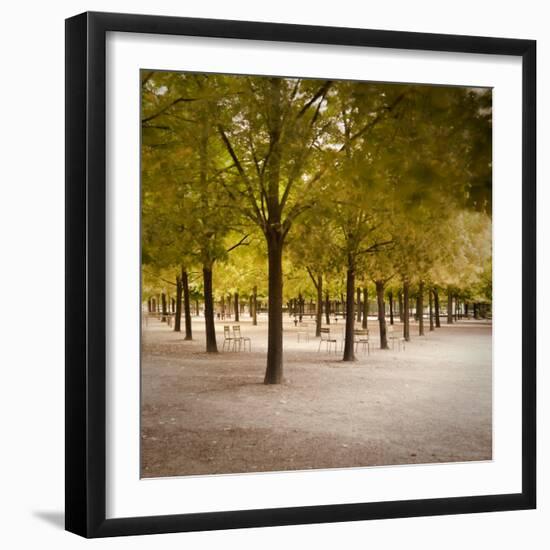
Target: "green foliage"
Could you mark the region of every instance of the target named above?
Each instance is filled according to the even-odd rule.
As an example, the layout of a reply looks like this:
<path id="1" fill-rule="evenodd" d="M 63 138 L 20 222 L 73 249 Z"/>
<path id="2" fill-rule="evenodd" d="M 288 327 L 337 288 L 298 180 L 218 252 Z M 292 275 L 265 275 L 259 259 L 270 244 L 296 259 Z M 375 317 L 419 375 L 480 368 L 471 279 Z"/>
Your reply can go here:
<path id="1" fill-rule="evenodd" d="M 453 87 L 390 84 L 144 71 L 142 75 L 142 257 L 145 290 L 153 294 L 166 286 L 162 279 L 173 280 L 181 266 L 200 272 L 201 266 L 217 264 L 213 283 L 216 295 L 238 292 L 247 297 L 257 285 L 259 295 L 267 296 L 267 235 L 276 231 L 286 243 L 284 256 L 285 298 L 315 296 L 314 278 L 322 275 L 325 289 L 335 296 L 343 291 L 345 270 L 351 259 L 359 283 L 382 279 L 397 288 L 401 280 L 455 287 L 477 299 L 491 300 L 491 156 L 492 114 L 490 90 Z M 192 290 L 201 291 L 198 281 Z"/>

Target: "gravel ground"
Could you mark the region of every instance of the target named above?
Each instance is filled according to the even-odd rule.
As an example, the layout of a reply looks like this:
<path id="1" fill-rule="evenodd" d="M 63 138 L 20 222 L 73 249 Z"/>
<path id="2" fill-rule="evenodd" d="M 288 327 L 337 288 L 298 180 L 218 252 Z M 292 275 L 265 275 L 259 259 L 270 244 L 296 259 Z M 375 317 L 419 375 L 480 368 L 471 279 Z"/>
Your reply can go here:
<path id="1" fill-rule="evenodd" d="M 330 354 L 323 348 L 318 352 L 318 340 L 311 336 L 309 342 L 298 341 L 296 329 L 290 319 L 285 321 L 285 383 L 277 386 L 264 386 L 267 324 L 265 318 L 254 328 L 247 318 L 239 323 L 243 334 L 252 338 L 252 351 L 205 354 L 203 319 L 195 318 L 193 324 L 195 341 L 189 342 L 156 319 L 150 319 L 143 331 L 142 368 L 141 477 L 153 477 L 334 468 L 400 464 L 490 460 L 492 452 L 492 404 L 491 325 L 483 322 L 464 321 L 418 336 L 416 324 L 411 325 L 412 340 L 404 351 L 375 349 L 368 355 L 360 351 L 356 363 L 343 363 L 340 355 Z M 330 329 L 340 339 L 344 324 L 340 321 Z M 369 319 L 372 338 L 378 344 L 375 319 Z M 223 340 L 223 322 L 217 322 L 219 349 Z"/>

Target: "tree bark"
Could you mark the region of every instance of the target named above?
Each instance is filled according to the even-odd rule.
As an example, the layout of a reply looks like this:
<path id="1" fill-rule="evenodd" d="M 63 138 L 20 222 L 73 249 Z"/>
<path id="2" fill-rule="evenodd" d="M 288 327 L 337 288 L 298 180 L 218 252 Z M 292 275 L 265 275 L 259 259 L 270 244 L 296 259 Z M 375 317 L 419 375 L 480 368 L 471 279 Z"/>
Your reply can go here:
<path id="1" fill-rule="evenodd" d="M 153 310 L 152 309 L 152 301 L 150 297 L 147 302 L 148 306 L 148 311 L 150 314 Z"/>
<path id="2" fill-rule="evenodd" d="M 240 317 L 239 300 L 239 296 L 238 292 L 235 292 L 234 297 L 234 313 L 235 321 L 238 322 L 240 321 Z"/>
<path id="3" fill-rule="evenodd" d="M 181 316 L 182 310 L 181 312 L 182 298 L 182 282 L 179 274 L 176 278 L 176 304 L 175 311 L 174 332 L 181 332 Z"/>
<path id="4" fill-rule="evenodd" d="M 252 323 L 255 327 L 257 324 L 257 286 L 253 286 L 253 294 L 252 305 L 253 309 L 252 318 Z"/>
<path id="5" fill-rule="evenodd" d="M 453 322 L 453 297 L 452 293 L 450 289 L 448 289 L 447 292 L 447 324 L 452 324 Z"/>
<path id="6" fill-rule="evenodd" d="M 357 322 L 361 322 L 361 315 L 362 311 L 361 304 L 361 290 L 358 286 L 356 290 L 357 300 Z"/>
<path id="7" fill-rule="evenodd" d="M 166 322 L 167 310 L 167 304 L 165 292 L 161 294 L 162 310 L 162 316 L 161 320 L 162 322 Z"/>
<path id="8" fill-rule="evenodd" d="M 406 342 L 410 342 L 409 321 L 409 283 L 406 279 L 403 283 L 403 305 L 404 309 L 403 322 L 403 336 Z"/>
<path id="9" fill-rule="evenodd" d="M 330 323 L 330 303 L 328 290 L 325 294 L 325 321 L 328 326 Z"/>
<path id="10" fill-rule="evenodd" d="M 344 299 L 344 295 L 342 293 L 341 295 L 341 299 L 342 315 L 344 319 L 346 318 L 347 310 L 346 303 Z"/>
<path id="11" fill-rule="evenodd" d="M 433 291 L 432 289 L 428 289 L 429 305 L 429 331 L 434 331 L 434 325 L 433 306 L 433 298 L 432 293 L 433 295 Z"/>
<path id="12" fill-rule="evenodd" d="M 322 275 L 319 275 L 317 281 L 317 298 L 316 321 L 316 337 L 320 337 L 321 333 L 322 320 L 323 298 L 323 280 Z"/>
<path id="13" fill-rule="evenodd" d="M 390 319 L 390 325 L 393 325 L 394 323 L 394 310 L 393 293 L 391 290 L 388 294 L 389 301 Z"/>
<path id="14" fill-rule="evenodd" d="M 182 281 L 183 299 L 185 322 L 185 340 L 192 340 L 192 324 L 190 306 L 189 283 L 188 278 L 188 274 L 186 270 L 182 269 L 182 275 L 181 279 Z"/>
<path id="15" fill-rule="evenodd" d="M 346 314 L 345 337 L 345 343 L 344 348 L 343 361 L 355 361 L 354 350 L 354 331 L 355 317 L 354 313 L 355 293 L 355 263 L 353 257 L 349 254 L 346 281 Z"/>
<path id="16" fill-rule="evenodd" d="M 419 328 L 419 336 L 424 336 L 424 318 L 423 314 L 424 306 L 424 282 L 421 281 L 419 285 L 418 295 L 417 299 L 417 303 Z"/>
<path id="17" fill-rule="evenodd" d="M 380 349 L 388 349 L 386 326 L 385 312 L 384 293 L 384 282 L 379 280 L 375 282 L 376 288 L 378 311 L 378 316 L 380 336 Z"/>
<path id="18" fill-rule="evenodd" d="M 436 329 L 441 327 L 440 320 L 440 308 L 439 297 L 439 293 L 438 289 L 434 287 L 433 292 L 434 297 L 435 319 L 435 325 Z"/>
<path id="19" fill-rule="evenodd" d="M 211 266 L 203 266 L 203 276 L 204 296 L 205 300 L 204 305 L 205 322 L 206 342 L 206 351 L 209 353 L 218 353 L 216 338 L 214 316 L 214 309 L 212 287 L 212 270 Z"/>
<path id="20" fill-rule="evenodd" d="M 368 326 L 368 316 L 369 310 L 368 295 L 368 291 L 367 287 L 363 287 L 363 311 L 362 328 L 367 330 Z"/>
<path id="21" fill-rule="evenodd" d="M 403 309 L 404 311 L 403 302 L 403 298 L 401 290 L 400 292 L 399 290 L 398 295 L 399 313 L 399 317 L 401 322 L 404 322 L 404 318 Z"/>
<path id="22" fill-rule="evenodd" d="M 267 363 L 264 384 L 280 384 L 283 380 L 283 333 L 282 328 L 283 316 L 282 312 L 283 292 L 282 260 L 283 246 L 283 237 L 281 233 L 275 230 L 268 230 L 266 235 L 268 247 L 268 340 Z"/>

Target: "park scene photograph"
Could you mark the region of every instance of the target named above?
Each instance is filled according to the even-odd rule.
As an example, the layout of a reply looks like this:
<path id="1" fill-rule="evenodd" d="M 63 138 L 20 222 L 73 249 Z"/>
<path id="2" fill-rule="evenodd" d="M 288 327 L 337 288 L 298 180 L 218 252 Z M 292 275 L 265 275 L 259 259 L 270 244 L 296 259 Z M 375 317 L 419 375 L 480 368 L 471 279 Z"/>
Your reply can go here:
<path id="1" fill-rule="evenodd" d="M 492 89 L 461 86 L 182 72 L 145 69 L 141 70 L 141 370 L 140 475 L 144 478 L 290 471 L 486 461 L 493 459 L 492 274 Z"/>

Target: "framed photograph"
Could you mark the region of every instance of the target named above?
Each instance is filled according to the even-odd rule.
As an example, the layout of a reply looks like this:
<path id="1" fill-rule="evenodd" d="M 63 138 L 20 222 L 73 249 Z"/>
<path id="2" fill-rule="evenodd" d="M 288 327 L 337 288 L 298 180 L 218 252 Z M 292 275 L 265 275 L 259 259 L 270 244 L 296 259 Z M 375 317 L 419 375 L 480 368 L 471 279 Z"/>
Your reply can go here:
<path id="1" fill-rule="evenodd" d="M 79 535 L 97 537 L 529 509 L 536 504 L 535 279 L 535 181 L 536 43 L 528 40 L 87 12 L 66 20 L 66 529 Z"/>

